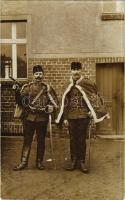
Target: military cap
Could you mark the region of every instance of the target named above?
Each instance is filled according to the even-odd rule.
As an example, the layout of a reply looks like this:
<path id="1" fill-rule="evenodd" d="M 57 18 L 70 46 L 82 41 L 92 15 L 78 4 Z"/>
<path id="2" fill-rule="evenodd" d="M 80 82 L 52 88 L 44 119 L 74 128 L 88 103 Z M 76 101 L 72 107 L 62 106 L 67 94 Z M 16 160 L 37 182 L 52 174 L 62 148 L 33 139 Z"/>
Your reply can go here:
<path id="1" fill-rule="evenodd" d="M 79 62 L 72 62 L 71 65 L 71 70 L 78 70 L 82 69 L 81 63 Z"/>
<path id="2" fill-rule="evenodd" d="M 33 74 L 36 72 L 44 72 L 43 67 L 42 65 L 36 65 L 34 66 L 33 67 Z"/>

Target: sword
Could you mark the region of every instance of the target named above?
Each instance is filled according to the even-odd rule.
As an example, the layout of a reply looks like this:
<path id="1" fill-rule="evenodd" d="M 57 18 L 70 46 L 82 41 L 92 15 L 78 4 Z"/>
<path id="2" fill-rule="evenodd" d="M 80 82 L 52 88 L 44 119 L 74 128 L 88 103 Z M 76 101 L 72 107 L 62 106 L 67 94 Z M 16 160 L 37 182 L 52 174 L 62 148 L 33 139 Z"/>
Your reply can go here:
<path id="1" fill-rule="evenodd" d="M 53 143 L 52 132 L 52 117 L 50 113 L 49 115 L 49 124 L 50 138 L 51 150 L 52 156 L 52 160 L 54 164 L 54 169 L 56 170 L 57 169 L 55 156 L 53 147 Z"/>
<path id="2" fill-rule="evenodd" d="M 88 130 L 88 136 L 89 140 L 88 145 L 88 167 L 90 171 L 90 161 L 91 155 L 90 157 L 91 151 L 91 131 L 92 123 L 92 119 L 90 119 Z"/>

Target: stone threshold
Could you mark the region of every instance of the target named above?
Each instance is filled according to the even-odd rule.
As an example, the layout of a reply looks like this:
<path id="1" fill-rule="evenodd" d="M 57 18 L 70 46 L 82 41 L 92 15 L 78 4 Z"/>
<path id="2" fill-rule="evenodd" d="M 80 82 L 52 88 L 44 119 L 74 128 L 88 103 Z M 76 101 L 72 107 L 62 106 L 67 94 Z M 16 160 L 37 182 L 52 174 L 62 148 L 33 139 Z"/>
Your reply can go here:
<path id="1" fill-rule="evenodd" d="M 101 18 L 102 21 L 115 20 L 124 20 L 124 13 L 102 13 Z"/>
<path id="2" fill-rule="evenodd" d="M 125 135 L 97 135 L 95 136 L 101 139 L 112 139 L 125 140 Z"/>

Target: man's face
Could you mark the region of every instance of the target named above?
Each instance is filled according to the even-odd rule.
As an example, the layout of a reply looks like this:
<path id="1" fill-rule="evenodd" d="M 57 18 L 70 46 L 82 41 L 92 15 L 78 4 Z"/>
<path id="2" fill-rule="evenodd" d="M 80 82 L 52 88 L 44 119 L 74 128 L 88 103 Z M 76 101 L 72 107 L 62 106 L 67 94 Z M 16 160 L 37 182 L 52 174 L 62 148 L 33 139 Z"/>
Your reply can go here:
<path id="1" fill-rule="evenodd" d="M 35 80 L 39 82 L 40 81 L 42 80 L 44 75 L 42 71 L 40 72 L 35 72 L 33 75 Z"/>
<path id="2" fill-rule="evenodd" d="M 73 80 L 76 81 L 81 77 L 81 70 L 71 70 L 71 75 Z"/>

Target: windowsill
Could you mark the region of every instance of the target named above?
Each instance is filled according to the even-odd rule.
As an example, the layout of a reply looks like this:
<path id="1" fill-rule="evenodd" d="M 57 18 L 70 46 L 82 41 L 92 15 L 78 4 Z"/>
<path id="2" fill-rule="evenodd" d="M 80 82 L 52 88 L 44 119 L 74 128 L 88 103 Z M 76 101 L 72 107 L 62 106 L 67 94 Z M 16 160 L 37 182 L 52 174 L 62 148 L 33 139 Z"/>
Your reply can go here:
<path id="1" fill-rule="evenodd" d="M 1 78 L 1 85 L 4 86 L 12 86 L 14 83 L 15 82 L 10 79 Z M 19 79 L 15 79 L 15 80 L 23 85 L 24 84 L 28 82 L 28 78 L 17 78 Z"/>
<path id="2" fill-rule="evenodd" d="M 124 20 L 124 13 L 102 13 L 101 18 L 102 21 L 115 20 Z"/>

